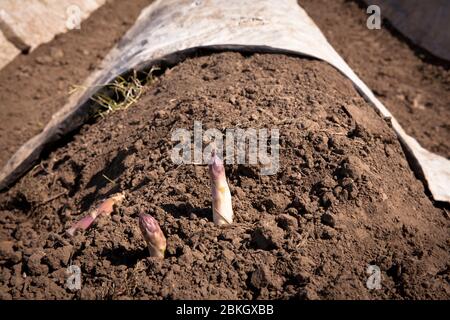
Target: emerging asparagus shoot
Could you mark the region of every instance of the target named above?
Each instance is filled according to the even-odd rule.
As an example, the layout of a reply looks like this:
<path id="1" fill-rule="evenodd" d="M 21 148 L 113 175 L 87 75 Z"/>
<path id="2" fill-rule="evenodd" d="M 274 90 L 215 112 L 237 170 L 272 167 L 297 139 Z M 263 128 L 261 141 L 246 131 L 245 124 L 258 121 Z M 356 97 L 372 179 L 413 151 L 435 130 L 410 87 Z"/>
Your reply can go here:
<path id="1" fill-rule="evenodd" d="M 164 254 L 166 249 L 166 239 L 158 223 L 151 215 L 142 213 L 139 216 L 139 226 L 146 242 L 147 243 L 150 255 L 152 257 L 164 258 Z"/>
<path id="2" fill-rule="evenodd" d="M 217 225 L 231 224 L 233 221 L 233 215 L 231 195 L 230 190 L 228 186 L 226 177 L 225 170 L 222 160 L 217 156 L 215 151 L 213 150 L 211 155 L 211 159 L 209 165 L 209 171 L 211 182 L 212 201 L 213 219 L 214 223 Z"/>
<path id="3" fill-rule="evenodd" d="M 89 214 L 84 217 L 65 232 L 70 236 L 74 236 L 76 229 L 81 229 L 85 230 L 89 228 L 98 216 L 102 215 L 105 216 L 111 214 L 114 209 L 114 206 L 118 205 L 122 202 L 125 197 L 123 193 L 119 193 L 110 197 L 99 204 L 96 208 L 89 212 Z"/>

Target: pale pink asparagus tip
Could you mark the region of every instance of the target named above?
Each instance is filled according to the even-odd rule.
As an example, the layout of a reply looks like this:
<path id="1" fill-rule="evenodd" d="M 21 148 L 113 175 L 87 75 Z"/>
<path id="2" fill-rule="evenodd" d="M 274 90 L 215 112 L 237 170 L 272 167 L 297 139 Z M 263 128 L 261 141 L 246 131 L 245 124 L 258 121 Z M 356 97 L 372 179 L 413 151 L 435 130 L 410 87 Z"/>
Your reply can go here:
<path id="1" fill-rule="evenodd" d="M 142 212 L 139 216 L 139 222 L 141 229 L 152 233 L 156 231 L 157 231 L 159 226 L 157 222 L 151 215 L 143 213 Z"/>
<path id="2" fill-rule="evenodd" d="M 215 151 L 213 151 L 211 157 L 211 159 L 209 165 L 209 170 L 211 178 L 211 179 L 216 180 L 224 176 L 225 172 L 225 168 L 224 167 L 223 162 L 215 153 Z"/>
<path id="3" fill-rule="evenodd" d="M 166 249 L 166 239 L 157 221 L 151 215 L 142 213 L 139 216 L 139 226 L 146 242 L 149 250 L 150 256 L 155 257 L 164 258 L 164 254 Z"/>

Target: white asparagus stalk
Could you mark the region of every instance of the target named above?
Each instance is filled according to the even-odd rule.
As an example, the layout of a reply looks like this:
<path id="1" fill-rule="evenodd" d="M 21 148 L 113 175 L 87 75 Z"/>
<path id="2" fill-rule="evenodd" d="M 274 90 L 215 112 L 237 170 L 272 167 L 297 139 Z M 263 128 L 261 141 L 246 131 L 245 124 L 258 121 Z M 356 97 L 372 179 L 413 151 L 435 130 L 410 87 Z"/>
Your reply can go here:
<path id="1" fill-rule="evenodd" d="M 147 244 L 150 256 L 153 257 L 164 258 L 166 247 L 166 239 L 157 221 L 151 215 L 142 213 L 139 216 L 139 226 L 145 240 Z"/>
<path id="2" fill-rule="evenodd" d="M 81 219 L 65 232 L 70 236 L 73 236 L 78 228 L 84 230 L 88 229 L 99 216 L 105 216 L 111 214 L 114 209 L 114 206 L 118 205 L 122 202 L 125 197 L 123 193 L 118 193 L 101 202 L 96 208 L 90 211 L 88 215 L 87 215 Z"/>
<path id="3" fill-rule="evenodd" d="M 233 215 L 232 202 L 230 190 L 228 186 L 226 177 L 225 170 L 222 160 L 217 156 L 215 151 L 213 149 L 212 153 L 211 158 L 209 165 L 209 171 L 211 182 L 212 201 L 213 219 L 214 223 L 217 225 L 231 224 L 233 221 Z"/>

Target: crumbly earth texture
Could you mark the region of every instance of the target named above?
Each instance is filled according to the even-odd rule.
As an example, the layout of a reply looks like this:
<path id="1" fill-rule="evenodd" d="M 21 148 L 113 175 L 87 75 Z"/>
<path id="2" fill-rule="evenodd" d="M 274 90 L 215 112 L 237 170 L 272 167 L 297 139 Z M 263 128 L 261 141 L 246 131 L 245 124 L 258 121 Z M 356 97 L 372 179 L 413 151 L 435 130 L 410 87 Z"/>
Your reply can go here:
<path id="1" fill-rule="evenodd" d="M 445 157 L 450 158 L 450 64 L 437 62 L 425 52 L 420 51 L 400 36 L 384 20 L 381 30 L 369 30 L 366 26 L 368 15 L 366 11 L 367 6 L 360 0 L 298 0 L 299 4 L 303 7 L 322 31 L 332 45 L 353 69 L 368 85 L 394 115 L 406 131 L 419 141 L 424 147 Z M 41 46 L 27 55 L 22 54 L 0 71 L 0 117 L 3 121 L 0 127 L 0 166 L 3 166 L 18 148 L 29 139 L 40 132 L 54 113 L 64 105 L 74 85 L 81 85 L 84 79 L 95 70 L 112 47 L 133 24 L 142 9 L 150 4 L 153 0 L 111 0 L 97 10 L 83 22 L 80 29 L 56 36 L 54 40 Z M 17 90 L 17 83 L 27 90 Z"/>
<path id="2" fill-rule="evenodd" d="M 229 52 L 191 58 L 168 70 L 145 90 L 139 101 L 127 110 L 115 112 L 86 125 L 63 146 L 52 152 L 7 192 L 0 194 L 0 299 L 28 298 L 95 299 L 372 299 L 448 299 L 450 295 L 449 219 L 445 211 L 434 206 L 410 169 L 399 143 L 389 125 L 357 93 L 351 83 L 327 63 L 282 55 L 256 54 L 248 56 Z M 232 225 L 219 227 L 212 223 L 210 184 L 206 165 L 175 165 L 171 160 L 172 147 L 171 134 L 178 128 L 192 130 L 194 120 L 201 121 L 204 129 L 249 128 L 278 128 L 280 132 L 280 170 L 273 176 L 261 176 L 258 165 L 226 165 L 226 171 L 233 198 L 235 220 Z M 137 222 L 140 212 L 150 213 L 158 220 L 168 240 L 165 260 L 150 258 Z M 64 231 L 100 201 L 117 192 L 125 192 L 125 201 L 109 216 L 101 217 L 95 225 L 71 238 Z M 66 286 L 67 270 L 72 264 L 81 268 L 81 290 L 71 290 Z M 369 289 L 376 274 L 366 273 L 370 264 L 381 270 L 380 289 Z"/>
<path id="3" fill-rule="evenodd" d="M 67 101 L 71 91 L 77 86 L 81 85 L 86 78 L 98 68 L 102 60 L 133 24 L 143 8 L 150 4 L 153 0 L 109 0 L 81 23 L 80 29 L 75 29 L 63 34 L 58 34 L 51 42 L 42 44 L 38 48 L 27 54 L 20 54 L 6 66 L 0 70 L 0 118 L 3 122 L 0 126 L 0 167 L 4 166 L 8 160 L 20 146 L 40 132 L 50 120 L 53 114 L 59 110 Z"/>
<path id="4" fill-rule="evenodd" d="M 318 26 L 331 44 L 365 83 L 393 114 L 408 134 L 417 139 L 421 145 L 429 150 L 450 159 L 450 62 L 439 60 L 412 43 L 390 26 L 389 21 L 383 19 L 382 28 L 371 30 L 367 28 L 367 5 L 361 0 L 298 0 L 298 2 Z"/>

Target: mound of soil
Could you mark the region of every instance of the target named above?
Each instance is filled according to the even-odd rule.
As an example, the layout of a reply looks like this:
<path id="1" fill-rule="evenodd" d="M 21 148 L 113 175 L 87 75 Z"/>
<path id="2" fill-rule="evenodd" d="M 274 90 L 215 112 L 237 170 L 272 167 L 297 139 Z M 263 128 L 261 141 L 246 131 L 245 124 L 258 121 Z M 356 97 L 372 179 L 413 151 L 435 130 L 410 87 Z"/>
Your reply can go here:
<path id="1" fill-rule="evenodd" d="M 449 222 L 444 211 L 434 207 L 410 169 L 393 131 L 356 92 L 351 83 L 334 69 L 323 62 L 279 55 L 259 55 L 243 56 L 237 53 L 221 53 L 189 59 L 164 73 L 156 82 L 147 88 L 137 104 L 124 111 L 117 112 L 84 127 L 68 144 L 53 152 L 6 193 L 0 194 L 0 296 L 4 299 L 18 298 L 175 299 L 183 298 L 244 299 L 427 298 L 450 298 Z M 280 170 L 275 176 L 260 176 L 258 166 L 227 165 L 226 169 L 233 198 L 235 221 L 231 226 L 219 227 L 213 225 L 208 173 L 205 165 L 173 165 L 170 156 L 172 148 L 171 133 L 178 128 L 192 129 L 194 120 L 202 121 L 204 128 L 280 128 Z M 124 203 L 109 217 L 103 217 L 90 229 L 69 239 L 63 232 L 99 200 L 119 191 L 126 192 Z M 168 241 L 166 259 L 150 258 L 137 224 L 137 215 L 141 212 L 150 213 L 159 221 Z M 70 264 L 81 267 L 82 289 L 73 291 L 66 287 L 66 269 Z M 367 289 L 369 264 L 381 268 L 381 289 Z"/>

